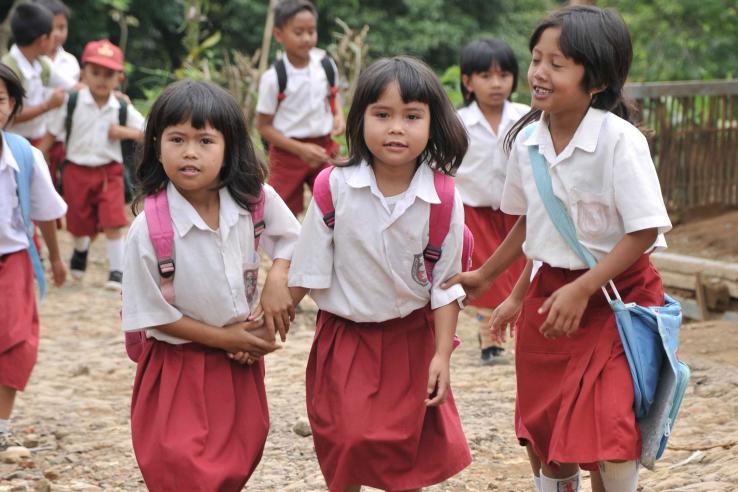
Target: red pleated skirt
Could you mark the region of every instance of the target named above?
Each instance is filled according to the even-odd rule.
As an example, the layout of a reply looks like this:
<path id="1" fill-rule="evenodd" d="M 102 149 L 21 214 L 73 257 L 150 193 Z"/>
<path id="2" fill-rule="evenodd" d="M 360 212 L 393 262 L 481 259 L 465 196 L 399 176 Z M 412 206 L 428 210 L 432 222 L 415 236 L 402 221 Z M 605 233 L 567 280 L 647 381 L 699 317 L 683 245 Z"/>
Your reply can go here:
<path id="1" fill-rule="evenodd" d="M 452 394 L 438 407 L 426 407 L 428 368 L 435 351 L 434 325 L 431 310 L 427 307 L 415 311 L 408 316 L 381 323 L 355 323 L 323 311 L 319 312 L 315 338 L 309 357 L 306 375 L 307 406 L 317 457 L 330 491 L 343 491 L 348 485 L 359 484 L 387 490 L 404 490 L 418 488 L 441 482 L 456 474 L 470 464 L 471 456 Z"/>
<path id="2" fill-rule="evenodd" d="M 268 409 L 265 390 L 263 361 L 253 365 L 241 365 L 230 360 L 223 351 L 195 344 L 175 345 L 149 340 L 138 363 L 132 398 L 131 419 L 133 448 L 146 485 L 150 491 L 238 491 L 243 487 L 261 459 L 269 427 Z"/>
<path id="3" fill-rule="evenodd" d="M 466 224 L 474 236 L 474 248 L 472 254 L 472 268 L 477 269 L 493 254 L 505 238 L 518 219 L 518 216 L 509 215 L 499 210 L 495 210 L 490 207 L 473 207 L 464 205 L 465 219 Z M 521 257 L 496 279 L 492 287 L 484 296 L 469 303 L 474 306 L 488 308 L 494 308 L 501 304 L 509 295 L 525 266 L 525 258 Z"/>
<path id="4" fill-rule="evenodd" d="M 0 256 L 0 385 L 24 391 L 36 362 L 39 342 L 39 322 L 35 296 L 34 275 L 30 257 L 26 249 L 21 251 Z"/>
<path id="5" fill-rule="evenodd" d="M 536 311 L 554 291 L 583 274 L 585 270 L 572 271 L 544 264 L 532 282 L 517 326 L 516 351 L 517 398 L 516 403 L 516 433 L 522 444 L 528 442 L 541 460 L 550 464 L 577 463 L 586 469 L 595 469 L 597 462 L 605 460 L 636 460 L 640 458 L 641 438 L 633 410 L 633 384 L 613 313 L 601 291 L 597 291 L 590 299 L 579 328 L 573 335 L 553 340 L 545 339 L 538 330 L 548 314 L 539 315 Z M 664 294 L 661 278 L 646 254 L 613 281 L 624 301 L 653 306 L 663 304 Z"/>

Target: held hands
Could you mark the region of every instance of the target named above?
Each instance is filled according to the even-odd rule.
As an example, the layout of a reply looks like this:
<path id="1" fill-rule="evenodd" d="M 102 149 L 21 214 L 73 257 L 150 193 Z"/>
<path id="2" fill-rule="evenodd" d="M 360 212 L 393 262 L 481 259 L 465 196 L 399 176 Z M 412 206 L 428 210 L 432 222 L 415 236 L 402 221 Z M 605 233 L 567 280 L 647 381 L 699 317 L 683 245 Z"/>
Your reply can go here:
<path id="1" fill-rule="evenodd" d="M 325 162 L 329 161 L 330 157 L 322 146 L 310 143 L 302 143 L 300 148 L 299 157 L 311 167 L 316 168 L 320 166 Z"/>
<path id="2" fill-rule="evenodd" d="M 509 327 L 511 339 L 514 335 L 514 326 L 520 313 L 522 306 L 522 299 L 513 296 L 509 296 L 493 311 L 490 324 L 490 329 L 492 340 L 501 344 L 506 341 L 507 328 Z"/>
<path id="3" fill-rule="evenodd" d="M 225 326 L 222 330 L 222 338 L 220 346 L 228 355 L 228 357 L 242 364 L 252 364 L 261 358 L 265 355 L 281 348 L 274 340 L 273 332 L 269 341 L 269 334 L 264 326 L 264 321 L 262 316 L 258 316 L 259 313 L 253 313 L 256 315 L 255 319 L 250 319 L 244 322 L 239 322 Z"/>
<path id="4" fill-rule="evenodd" d="M 440 405 L 446 400 L 450 387 L 450 377 L 449 356 L 444 356 L 441 354 L 436 353 L 432 359 L 429 366 L 429 375 L 427 391 L 429 396 L 425 401 L 425 405 L 431 407 Z"/>
<path id="5" fill-rule="evenodd" d="M 274 263 L 267 276 L 261 298 L 260 303 L 260 308 L 263 312 L 267 330 L 271 332 L 273 338 L 278 331 L 282 342 L 286 342 L 286 337 L 289 330 L 290 324 L 295 318 L 295 310 L 290 291 L 287 285 L 287 274 L 290 263 L 277 260 Z"/>
<path id="6" fill-rule="evenodd" d="M 546 319 L 538 331 L 545 337 L 551 339 L 555 339 L 563 335 L 571 335 L 579 328 L 580 322 L 587 305 L 591 293 L 582 287 L 576 281 L 565 285 L 554 292 L 543 304 L 538 311 L 539 314 L 549 313 Z"/>
<path id="7" fill-rule="evenodd" d="M 121 140 L 125 138 L 124 131 L 124 127 L 117 124 L 111 123 L 109 127 L 108 134 L 108 138 L 113 141 Z"/>
<path id="8" fill-rule="evenodd" d="M 460 284 L 465 290 L 468 301 L 472 301 L 477 299 L 484 295 L 493 283 L 494 279 L 485 278 L 481 273 L 479 269 L 467 272 L 463 272 L 452 277 L 441 284 L 441 289 L 447 289 L 456 284 Z"/>

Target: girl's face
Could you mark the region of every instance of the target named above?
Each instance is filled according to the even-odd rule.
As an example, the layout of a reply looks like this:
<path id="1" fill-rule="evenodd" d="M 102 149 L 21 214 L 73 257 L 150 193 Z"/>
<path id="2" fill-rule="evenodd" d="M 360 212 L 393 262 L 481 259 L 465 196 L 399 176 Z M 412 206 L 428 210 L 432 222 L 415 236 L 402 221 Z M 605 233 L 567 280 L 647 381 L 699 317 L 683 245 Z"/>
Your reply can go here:
<path id="1" fill-rule="evenodd" d="M 377 101 L 367 106 L 364 115 L 364 140 L 373 157 L 373 166 L 415 166 L 417 158 L 425 149 L 429 139 L 431 113 L 428 104 L 415 101 L 403 102 L 397 82 L 391 82 L 385 89 Z"/>
<path id="2" fill-rule="evenodd" d="M 53 54 L 57 49 L 65 43 L 68 35 L 68 21 L 65 15 L 60 14 L 53 16 L 52 39 L 52 43 L 49 51 Z"/>
<path id="3" fill-rule="evenodd" d="M 528 81 L 532 97 L 531 106 L 550 114 L 573 111 L 578 112 L 584 111 L 590 104 L 591 96 L 582 86 L 584 74 L 584 67 L 566 56 L 561 52 L 559 44 L 561 29 L 552 27 L 544 30 L 532 52 L 532 59 L 528 72 Z"/>
<path id="4" fill-rule="evenodd" d="M 470 94 L 474 94 L 475 99 L 480 106 L 484 108 L 498 108 L 503 106 L 506 99 L 508 99 L 512 91 L 513 81 L 514 78 L 511 72 L 504 70 L 498 65 L 494 65 L 486 71 L 473 73 L 471 76 L 465 75 L 462 77 L 465 88 Z"/>
<path id="5" fill-rule="evenodd" d="M 10 97 L 4 80 L 0 78 L 0 128 L 4 128 L 8 122 L 11 113 L 15 105 L 15 101 Z"/>
<path id="6" fill-rule="evenodd" d="M 224 159 L 225 141 L 222 133 L 208 124 L 199 129 L 194 128 L 189 121 L 168 127 L 162 132 L 160 147 L 160 159 L 168 177 L 186 198 L 188 192 L 192 193 L 207 190 L 216 190 L 219 183 L 219 175 Z"/>

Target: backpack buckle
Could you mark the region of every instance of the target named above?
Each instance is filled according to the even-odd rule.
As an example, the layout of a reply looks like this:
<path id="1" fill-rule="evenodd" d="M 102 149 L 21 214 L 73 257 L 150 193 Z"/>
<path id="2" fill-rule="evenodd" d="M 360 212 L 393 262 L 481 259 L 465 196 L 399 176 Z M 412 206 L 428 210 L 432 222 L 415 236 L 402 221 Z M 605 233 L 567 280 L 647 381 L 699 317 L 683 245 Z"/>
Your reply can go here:
<path id="1" fill-rule="evenodd" d="M 165 278 L 169 278 L 173 276 L 175 272 L 175 261 L 171 258 L 166 258 L 158 262 L 158 269 L 161 277 Z"/>
<path id="2" fill-rule="evenodd" d="M 423 252 L 424 259 L 431 262 L 436 262 L 441 258 L 442 248 L 438 247 L 428 244 Z"/>

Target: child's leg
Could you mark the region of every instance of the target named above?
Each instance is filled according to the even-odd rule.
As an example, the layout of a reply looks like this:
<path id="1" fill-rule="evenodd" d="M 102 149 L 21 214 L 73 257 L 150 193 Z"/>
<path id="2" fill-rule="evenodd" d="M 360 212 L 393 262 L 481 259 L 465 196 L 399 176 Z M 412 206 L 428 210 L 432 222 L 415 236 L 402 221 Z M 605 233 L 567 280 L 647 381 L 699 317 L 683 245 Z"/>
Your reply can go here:
<path id="1" fill-rule="evenodd" d="M 638 476 L 638 463 L 635 461 L 623 461 L 619 462 L 607 461 L 599 462 L 599 468 L 603 490 L 610 492 L 634 492 L 637 490 Z"/>
<path id="2" fill-rule="evenodd" d="M 541 463 L 541 472 L 540 476 L 541 492 L 558 492 L 562 491 L 571 492 L 578 492 L 580 489 L 579 465 L 570 463 L 560 464 L 557 468 L 553 468 L 544 463 Z"/>
<path id="3" fill-rule="evenodd" d="M 2 385 L 0 385 L 0 421 L 10 419 L 13 407 L 16 394 L 16 390 L 12 388 Z M 1 428 L 0 432 L 2 432 Z"/>
<path id="4" fill-rule="evenodd" d="M 540 460 L 534 452 L 530 444 L 526 444 L 526 449 L 531 467 L 533 475 L 533 481 L 536 488 L 537 492 L 541 492 L 541 480 L 540 482 L 541 464 Z"/>
<path id="5" fill-rule="evenodd" d="M 106 237 L 107 254 L 109 265 L 109 277 L 105 287 L 112 290 L 120 290 L 120 286 L 122 279 L 122 275 L 124 248 L 124 241 L 122 235 L 122 229 L 117 227 L 104 228 L 104 233 Z"/>
<path id="6" fill-rule="evenodd" d="M 81 279 L 86 271 L 87 265 L 87 260 L 88 252 L 91 241 L 90 236 L 74 236 L 74 247 L 72 256 L 70 260 L 70 272 L 73 277 L 77 279 Z"/>
<path id="7" fill-rule="evenodd" d="M 360 492 L 361 490 L 361 486 L 359 485 L 350 485 L 343 491 L 346 492 Z"/>
<path id="8" fill-rule="evenodd" d="M 601 474 L 598 469 L 590 472 L 590 477 L 592 492 L 606 492 L 602 479 Z"/>

